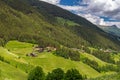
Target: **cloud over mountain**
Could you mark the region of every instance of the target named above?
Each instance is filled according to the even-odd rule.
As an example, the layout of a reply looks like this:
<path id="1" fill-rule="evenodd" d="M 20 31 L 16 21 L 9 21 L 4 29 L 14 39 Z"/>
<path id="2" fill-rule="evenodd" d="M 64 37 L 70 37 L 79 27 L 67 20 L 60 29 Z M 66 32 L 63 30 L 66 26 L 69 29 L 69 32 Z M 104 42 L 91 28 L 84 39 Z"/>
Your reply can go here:
<path id="1" fill-rule="evenodd" d="M 75 0 L 71 1 L 76 4 L 72 5 L 69 5 L 69 4 L 69 0 L 67 5 L 65 5 L 61 4 L 61 1 L 64 3 L 64 1 L 67 2 L 64 0 L 41 0 L 43 1 L 57 5 L 61 7 L 70 11 L 72 11 L 76 14 L 77 14 L 86 18 L 95 24 L 102 25 L 116 25 L 120 27 L 120 0 L 76 0 L 78 1 L 77 5 L 76 2 L 73 1 Z"/>

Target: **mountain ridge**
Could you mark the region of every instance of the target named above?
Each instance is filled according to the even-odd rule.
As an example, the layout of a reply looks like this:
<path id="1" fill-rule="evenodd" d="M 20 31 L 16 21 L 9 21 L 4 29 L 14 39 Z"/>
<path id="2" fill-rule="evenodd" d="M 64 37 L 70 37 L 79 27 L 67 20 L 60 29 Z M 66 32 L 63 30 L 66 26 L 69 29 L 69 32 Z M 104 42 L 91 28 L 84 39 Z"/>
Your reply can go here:
<path id="1" fill-rule="evenodd" d="M 120 27 L 119 29 L 116 25 L 108 26 L 102 26 L 98 25 L 98 27 L 99 27 L 105 31 L 106 32 L 112 34 L 110 35 L 115 35 L 119 37 L 120 37 Z"/>
<path id="2" fill-rule="evenodd" d="M 120 41 L 120 27 L 119 29 L 116 25 L 108 26 L 104 26 L 98 25 L 98 27 L 102 29 L 104 31 L 111 35 L 116 36 L 116 39 Z"/>

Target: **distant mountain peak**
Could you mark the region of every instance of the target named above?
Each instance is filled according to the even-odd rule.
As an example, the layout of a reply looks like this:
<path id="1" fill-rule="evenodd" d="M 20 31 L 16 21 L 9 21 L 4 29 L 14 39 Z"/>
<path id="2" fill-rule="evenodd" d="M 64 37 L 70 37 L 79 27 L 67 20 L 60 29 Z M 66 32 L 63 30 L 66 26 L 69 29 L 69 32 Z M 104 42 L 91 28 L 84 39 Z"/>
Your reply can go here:
<path id="1" fill-rule="evenodd" d="M 118 28 L 116 25 L 112 25 L 111 27 Z"/>
<path id="2" fill-rule="evenodd" d="M 101 26 L 99 25 L 97 26 L 106 32 L 116 36 L 120 36 L 120 28 L 115 25 L 109 26 Z"/>

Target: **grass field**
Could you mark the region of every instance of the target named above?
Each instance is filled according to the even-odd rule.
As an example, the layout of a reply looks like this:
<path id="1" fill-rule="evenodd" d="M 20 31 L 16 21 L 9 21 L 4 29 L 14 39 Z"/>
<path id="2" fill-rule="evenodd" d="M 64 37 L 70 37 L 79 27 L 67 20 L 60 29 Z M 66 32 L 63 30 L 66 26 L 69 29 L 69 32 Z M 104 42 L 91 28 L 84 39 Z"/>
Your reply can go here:
<path id="1" fill-rule="evenodd" d="M 102 74 L 99 73 L 95 70 L 89 66 L 81 62 L 72 61 L 67 59 L 65 59 L 61 57 L 56 56 L 51 53 L 43 52 L 45 53 L 39 53 L 38 57 L 29 57 L 25 56 L 26 53 L 30 53 L 33 49 L 33 44 L 26 43 L 22 42 L 15 41 L 11 41 L 7 43 L 6 46 L 7 49 L 5 49 L 1 47 L 1 51 L 2 49 L 4 53 L 6 53 L 10 51 L 12 53 L 8 55 L 9 54 L 4 54 L 3 56 L 7 58 L 9 58 L 7 57 L 12 58 L 13 62 L 14 60 L 16 61 L 20 63 L 20 62 L 25 64 L 29 63 L 31 65 L 36 65 L 34 66 L 38 65 L 42 67 L 43 67 L 44 71 L 47 72 L 48 72 L 56 68 L 61 68 L 66 71 L 67 70 L 71 68 L 75 68 L 79 70 L 80 72 L 81 73 L 88 76 L 89 77 L 96 77 Z M 17 56 L 21 57 L 20 59 L 16 57 Z M 6 50 L 9 49 L 9 51 Z M 13 54 L 14 52 L 14 56 Z M 11 57 L 9 57 L 10 55 Z"/>
<path id="2" fill-rule="evenodd" d="M 21 70 L 12 66 L 11 65 L 0 61 L 0 80 L 27 80 L 27 74 Z"/>
<path id="3" fill-rule="evenodd" d="M 2 62 L 8 63 L 13 66 L 18 68 L 25 72 L 30 70 L 32 67 L 32 65 L 29 65 L 27 61 L 26 61 L 21 57 L 16 54 L 10 52 L 6 49 L 2 47 L 0 47 L 0 56 L 4 58 L 4 61 Z"/>
<path id="4" fill-rule="evenodd" d="M 40 53 L 42 54 L 38 54 L 40 55 L 36 58 L 25 57 L 26 61 L 27 61 L 33 65 L 39 65 L 43 68 L 45 72 L 47 72 L 51 71 L 56 68 L 61 68 L 66 71 L 67 70 L 73 68 L 75 68 L 79 70 L 81 74 L 86 75 L 89 77 L 96 77 L 100 75 L 100 73 L 99 73 L 95 70 L 89 66 L 81 62 L 77 62 L 62 58 L 63 57 L 58 57 L 50 53 Z"/>
<path id="5" fill-rule="evenodd" d="M 115 73 L 113 74 L 106 75 L 93 79 L 87 79 L 90 80 L 120 80 L 120 73 Z"/>
<path id="6" fill-rule="evenodd" d="M 6 45 L 5 47 L 11 52 L 21 56 L 25 55 L 32 52 L 33 50 L 34 44 L 27 43 L 23 42 L 13 41 L 9 41 Z"/>

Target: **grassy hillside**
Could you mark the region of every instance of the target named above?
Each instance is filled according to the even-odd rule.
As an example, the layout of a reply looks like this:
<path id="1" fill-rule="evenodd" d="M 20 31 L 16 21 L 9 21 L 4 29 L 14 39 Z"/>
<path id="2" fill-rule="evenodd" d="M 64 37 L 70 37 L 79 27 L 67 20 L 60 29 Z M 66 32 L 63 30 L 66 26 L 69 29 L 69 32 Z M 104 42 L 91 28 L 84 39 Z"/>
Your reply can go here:
<path id="1" fill-rule="evenodd" d="M 28 64 L 29 63 L 22 58 L 20 57 L 22 56 L 18 56 L 18 55 L 8 51 L 6 48 L 0 47 L 0 60 L 3 61 L 3 62 L 11 65 L 22 70 L 22 71 L 26 72 L 30 71 L 33 67 L 32 65 Z"/>
<path id="2" fill-rule="evenodd" d="M 27 74 L 21 70 L 14 67 L 9 64 L 5 63 L 1 61 L 0 62 L 0 80 L 27 80 Z"/>
<path id="3" fill-rule="evenodd" d="M 79 70 L 81 74 L 86 75 L 88 76 L 86 77 L 95 77 L 100 75 L 100 73 L 99 73 L 95 70 L 93 69 L 89 66 L 81 62 L 77 62 L 69 60 L 59 57 L 57 57 L 50 53 L 42 53 L 44 54 L 40 54 L 38 58 L 25 58 L 27 61 L 34 65 L 39 65 L 43 68 L 45 72 L 51 71 L 56 68 L 61 68 L 66 71 L 67 70 L 73 68 L 75 68 Z"/>
<path id="4" fill-rule="evenodd" d="M 39 53 L 37 57 L 28 57 L 24 54 L 29 53 L 31 53 L 33 48 L 34 47 L 30 45 L 34 45 L 32 44 L 21 42 L 15 41 L 11 41 L 6 44 L 6 48 L 10 50 L 8 51 L 11 51 L 13 54 L 18 55 L 22 58 L 17 60 L 17 61 L 21 61 L 21 60 L 25 62 L 23 63 L 30 63 L 30 65 L 39 65 L 43 68 L 45 72 L 47 72 L 51 71 L 56 68 L 61 68 L 66 71 L 67 70 L 71 68 L 75 68 L 79 70 L 83 75 L 87 75 L 89 77 L 95 77 L 100 75 L 100 73 L 99 73 L 95 70 L 89 66 L 81 62 L 72 61 L 67 59 L 62 58 L 54 55 L 51 53 L 46 52 L 40 53 Z M 26 48 L 27 45 L 28 48 Z M 22 47 L 23 45 L 24 47 Z M 23 54 L 20 54 L 21 53 Z"/>
<path id="5" fill-rule="evenodd" d="M 86 75 L 89 78 L 93 78 L 101 76 L 110 74 L 114 74 L 114 72 L 100 73 L 98 72 L 94 69 L 88 65 L 84 63 L 81 61 L 74 61 L 67 59 L 65 59 L 61 57 L 56 56 L 50 52 L 36 53 L 38 54 L 37 57 L 33 57 L 27 56 L 25 55 L 31 53 L 34 48 L 33 46 L 34 44 L 22 42 L 16 41 L 9 41 L 6 45 L 5 47 L 7 48 L 0 47 L 0 56 L 5 58 L 1 61 L 2 65 L 5 64 L 10 66 L 14 68 L 13 71 L 17 69 L 24 73 L 25 74 L 26 74 L 33 68 L 38 65 L 41 66 L 46 73 L 51 71 L 56 68 L 61 68 L 65 71 L 69 69 L 74 68 L 78 69 L 79 71 L 82 75 Z M 104 62 L 97 58 L 89 54 L 85 53 L 83 53 L 81 57 L 86 57 L 97 62 L 101 66 L 109 64 L 105 62 Z M 2 79 L 5 78 L 5 73 L 2 73 Z M 8 78 L 12 78 L 12 74 L 8 74 Z M 6 72 L 7 74 L 7 71 L 3 71 Z M 9 51 L 7 50 L 8 48 L 9 50 Z"/>
<path id="6" fill-rule="evenodd" d="M 6 45 L 5 47 L 11 52 L 21 56 L 25 55 L 24 56 L 29 53 L 33 52 L 34 50 L 33 49 L 35 45 L 33 44 L 23 42 L 13 41 L 9 41 Z"/>
<path id="7" fill-rule="evenodd" d="M 119 80 L 120 78 L 120 74 L 115 74 L 117 73 L 113 74 L 112 74 L 100 77 L 93 79 L 88 79 L 91 80 Z"/>

